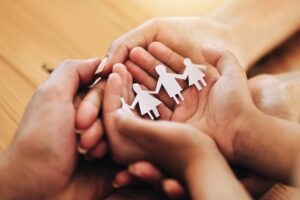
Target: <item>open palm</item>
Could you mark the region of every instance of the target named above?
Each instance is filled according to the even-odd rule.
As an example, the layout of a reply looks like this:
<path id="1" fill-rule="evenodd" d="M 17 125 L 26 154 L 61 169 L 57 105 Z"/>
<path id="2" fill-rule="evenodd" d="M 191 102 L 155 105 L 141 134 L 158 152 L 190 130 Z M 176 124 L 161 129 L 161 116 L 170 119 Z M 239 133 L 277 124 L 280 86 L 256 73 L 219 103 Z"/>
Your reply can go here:
<path id="1" fill-rule="evenodd" d="M 104 121 L 112 152 L 115 160 L 122 163 L 122 158 L 126 155 L 130 155 L 132 151 L 136 152 L 139 149 L 135 149 L 133 145 L 126 145 L 127 141 L 118 134 L 116 130 L 116 126 L 114 116 L 115 112 L 121 107 L 121 103 L 120 98 L 123 97 L 127 103 L 131 103 L 134 98 L 134 94 L 132 90 L 132 80 L 142 85 L 143 90 L 155 90 L 157 79 L 157 75 L 155 71 L 155 66 L 163 63 L 168 67 L 167 71 L 182 74 L 185 68 L 183 64 L 183 58 L 162 44 L 157 42 L 150 45 L 149 53 L 145 50 L 141 48 L 137 48 L 132 51 L 130 55 L 130 60 L 125 63 L 126 67 L 121 64 L 116 64 L 113 68 L 113 74 L 110 75 L 105 92 L 104 99 L 103 113 Z M 194 86 L 188 88 L 185 81 L 178 81 L 184 90 L 182 94 L 185 100 L 177 104 L 167 94 L 162 88 L 157 96 L 163 103 L 157 107 L 161 115 L 160 116 L 159 120 L 167 120 L 183 122 L 187 122 L 192 124 L 196 124 L 202 116 L 206 105 L 210 89 L 219 77 L 217 70 L 211 66 L 207 66 L 205 70 L 207 86 L 199 92 Z"/>
<path id="2" fill-rule="evenodd" d="M 233 142 L 237 131 L 243 122 L 244 113 L 255 109 L 248 86 L 245 72 L 232 54 L 228 52 L 222 52 L 206 51 L 205 59 L 208 64 L 204 70 L 207 86 L 200 91 L 194 86 L 187 87 L 185 81 L 179 83 L 184 87 L 183 96 L 185 100 L 177 104 L 171 99 L 167 95 L 165 91 L 161 91 L 158 95 L 159 99 L 164 102 L 163 106 L 169 109 L 169 115 L 164 115 L 159 119 L 183 122 L 190 124 L 200 130 L 205 132 L 214 138 L 227 158 L 231 159 L 233 152 Z M 185 68 L 183 62 L 184 58 L 161 43 L 155 42 L 149 45 L 148 51 L 138 47 L 133 49 L 130 54 L 130 60 L 126 62 L 126 66 L 131 73 L 134 80 L 151 90 L 155 88 L 157 77 L 155 70 L 155 66 L 162 63 L 167 66 L 169 71 L 176 73 L 182 74 Z"/>
<path id="3" fill-rule="evenodd" d="M 126 61 L 126 66 L 130 73 L 132 74 L 134 81 L 145 86 L 149 90 L 155 90 L 157 82 L 158 76 L 154 68 L 159 64 L 163 64 L 167 67 L 167 71 L 173 73 L 182 74 L 185 68 L 183 62 L 184 58 L 173 51 L 161 43 L 155 42 L 149 45 L 148 51 L 147 51 L 139 47 L 133 49 L 130 54 L 130 60 Z M 178 104 L 176 104 L 174 100 L 170 98 L 164 89 L 161 89 L 157 96 L 163 103 L 161 111 L 162 115 L 159 119 L 164 120 L 168 120 L 182 122 L 186 122 L 192 119 L 199 117 L 199 113 L 202 113 L 205 106 L 210 89 L 218 78 L 220 76 L 214 67 L 208 66 L 204 69 L 202 69 L 206 75 L 205 79 L 207 83 L 207 87 L 203 88 L 200 92 L 193 86 L 188 87 L 185 81 L 178 79 L 179 83 L 184 90 L 182 94 L 185 99 Z"/>

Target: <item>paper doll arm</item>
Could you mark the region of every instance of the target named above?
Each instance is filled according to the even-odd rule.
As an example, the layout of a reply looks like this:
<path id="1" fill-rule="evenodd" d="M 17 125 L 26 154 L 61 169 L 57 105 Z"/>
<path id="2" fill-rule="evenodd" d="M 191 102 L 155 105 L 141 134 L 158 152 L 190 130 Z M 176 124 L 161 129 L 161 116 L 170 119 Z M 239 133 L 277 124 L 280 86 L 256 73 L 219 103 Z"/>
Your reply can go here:
<path id="1" fill-rule="evenodd" d="M 136 97 L 130 106 L 131 110 L 132 108 L 133 110 L 138 102 L 137 98 Z"/>
<path id="2" fill-rule="evenodd" d="M 161 81 L 159 80 L 158 79 L 155 91 L 148 91 L 148 94 L 158 94 L 160 89 L 162 85 Z"/>
<path id="3" fill-rule="evenodd" d="M 182 74 L 172 74 L 172 76 L 178 79 L 181 79 L 185 80 L 187 78 L 188 74 L 187 75 L 186 71 Z"/>

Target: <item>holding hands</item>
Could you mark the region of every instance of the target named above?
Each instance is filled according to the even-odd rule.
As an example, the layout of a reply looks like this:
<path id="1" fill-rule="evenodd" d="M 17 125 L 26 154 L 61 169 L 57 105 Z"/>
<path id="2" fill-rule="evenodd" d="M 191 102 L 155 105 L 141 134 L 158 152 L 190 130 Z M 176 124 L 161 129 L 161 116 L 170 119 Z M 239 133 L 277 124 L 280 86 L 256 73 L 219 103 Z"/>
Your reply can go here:
<path id="1" fill-rule="evenodd" d="M 15 159 L 23 160 L 26 171 L 16 168 L 15 175 L 27 177 L 34 175 L 31 180 L 35 183 L 43 182 L 40 186 L 41 197 L 53 194 L 52 199 L 64 193 L 64 189 L 75 183 L 77 158 L 76 149 L 77 144 L 75 126 L 81 133 L 79 147 L 86 152 L 88 157 L 101 158 L 110 150 L 111 156 L 118 164 L 136 166 L 140 163 L 148 167 L 149 180 L 155 176 L 162 176 L 158 169 L 168 173 L 173 179 L 164 179 L 163 188 L 170 197 L 183 198 L 183 189 L 174 179 L 178 180 L 188 187 L 190 196 L 194 199 L 218 199 L 226 197 L 228 199 L 249 199 L 248 194 L 235 177 L 224 157 L 230 162 L 242 165 L 273 180 L 290 182 L 294 164 L 293 158 L 287 156 L 299 152 L 294 139 L 298 137 L 296 133 L 299 129 L 298 125 L 263 114 L 256 108 L 249 90 L 246 74 L 236 59 L 230 52 L 218 50 L 209 46 L 203 47 L 201 53 L 206 66 L 201 69 L 205 75 L 205 82 L 201 73 L 199 79 L 192 80 L 187 71 L 191 62 L 159 42 L 152 42 L 147 51 L 139 47 L 131 49 L 128 60 L 123 64 L 115 64 L 108 78 L 100 80 L 82 99 L 74 96 L 79 88 L 92 82 L 93 76 L 100 61 L 96 59 L 83 61 L 70 61 L 61 65 L 40 88 L 27 108 L 19 133 L 3 158 L 0 168 L 6 169 L 11 167 L 10 162 Z M 155 109 L 139 109 L 143 114 L 152 112 L 156 118 L 160 116 L 159 121 L 146 120 L 129 111 L 138 103 L 137 97 L 141 98 L 147 94 L 155 100 Z M 132 168 L 129 172 L 125 170 L 117 173 L 115 183 L 119 186 L 132 182 L 135 176 L 148 180 Z M 172 80 L 188 78 L 188 83 L 183 80 L 177 82 L 179 90 L 171 95 L 161 77 L 165 75 L 172 76 Z M 281 158 L 286 160 L 274 166 L 274 161 L 268 158 L 279 154 L 273 144 L 280 139 L 283 149 Z M 99 196 L 104 197 L 114 190 L 110 187 L 104 187 L 105 183 L 113 181 L 113 172 L 99 183 L 105 188 Z M 32 184 L 23 195 L 29 198 L 34 194 L 38 194 L 36 185 Z M 36 124 L 36 120 L 45 116 L 47 124 Z M 279 132 L 287 129 L 291 133 L 284 138 Z M 38 135 L 44 127 L 52 127 L 42 135 Z M 51 112 L 58 111 L 64 116 L 64 120 Z M 43 102 L 46 102 L 44 107 L 35 108 Z M 65 80 L 66 74 L 70 76 L 72 80 Z M 267 126 L 273 135 L 263 129 Z M 293 148 L 283 148 L 294 143 Z M 254 123 L 257 131 L 251 130 Z M 257 143 L 258 135 L 263 139 Z M 40 160 L 47 159 L 47 165 Z M 32 109 L 40 110 L 33 114 Z M 49 177 L 48 166 L 52 171 Z M 162 85 L 166 90 L 159 90 Z M 262 150 L 264 155 L 257 155 Z M 113 166 L 115 172 L 119 167 Z M 33 142 L 27 138 L 35 138 Z M 66 148 L 67 153 L 60 150 Z M 155 98 L 149 94 L 156 94 Z M 132 103 L 130 107 L 126 102 Z M 275 122 L 277 126 L 271 126 Z M 181 99 L 180 104 L 177 97 Z M 210 190 L 214 186 L 214 191 Z"/>

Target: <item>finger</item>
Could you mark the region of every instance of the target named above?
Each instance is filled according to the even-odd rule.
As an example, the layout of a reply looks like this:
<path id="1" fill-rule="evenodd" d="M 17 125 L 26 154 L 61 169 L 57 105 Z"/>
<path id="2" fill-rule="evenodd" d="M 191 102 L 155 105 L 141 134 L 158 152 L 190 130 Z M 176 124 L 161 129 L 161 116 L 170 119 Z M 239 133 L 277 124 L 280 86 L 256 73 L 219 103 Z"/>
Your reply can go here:
<path id="1" fill-rule="evenodd" d="M 101 108 L 104 92 L 106 83 L 103 79 L 101 81 L 92 87 L 88 92 L 79 105 L 76 115 L 76 126 L 77 128 L 82 130 L 86 129 L 92 125 L 95 121 L 97 118 Z"/>
<path id="2" fill-rule="evenodd" d="M 172 199 L 183 199 L 185 192 L 184 188 L 181 186 L 179 182 L 173 179 L 165 178 L 165 177 L 160 170 L 150 163 L 145 161 L 140 161 L 130 165 L 128 168 L 128 172 L 134 176 L 150 184 L 155 188 L 160 191 L 163 189 L 164 192 Z"/>
<path id="3" fill-rule="evenodd" d="M 223 75 L 227 75 L 231 76 L 234 75 L 238 75 L 245 76 L 245 73 L 235 56 L 230 52 L 228 51 L 224 51 L 211 46 L 205 46 L 202 48 L 202 52 L 205 60 L 210 64 L 216 67 L 220 74 Z"/>
<path id="4" fill-rule="evenodd" d="M 88 156 L 92 158 L 96 158 L 98 159 L 102 158 L 107 154 L 108 150 L 108 146 L 106 141 L 104 140 L 103 140 L 99 143 L 92 149 L 90 151 L 88 154 Z"/>
<path id="5" fill-rule="evenodd" d="M 156 80 L 142 69 L 141 68 L 131 61 L 126 61 L 126 63 L 125 63 L 128 70 L 132 75 L 135 81 L 136 82 L 146 87 L 150 90 L 155 90 L 156 88 L 156 86 L 157 80 Z M 162 90 L 161 90 L 158 95 L 157 95 L 162 102 L 170 109 L 174 109 L 175 105 L 175 102 L 171 100 L 166 91 Z"/>
<path id="6" fill-rule="evenodd" d="M 79 91 L 75 96 L 73 102 L 75 110 L 78 110 L 78 108 L 83 99 L 87 92 L 85 91 Z"/>
<path id="7" fill-rule="evenodd" d="M 159 60 L 158 60 L 146 50 L 140 47 L 135 47 L 137 48 L 132 49 L 129 56 L 131 61 L 135 63 L 135 64 L 139 66 L 143 69 L 149 74 L 156 79 L 158 79 L 158 75 L 155 68 L 158 65 L 163 63 Z M 187 86 L 184 80 L 182 80 L 178 80 L 178 82 L 184 90 Z M 167 72 L 172 73 L 176 73 L 172 70 L 171 66 L 165 66 L 167 70 Z M 182 63 L 177 63 L 177 65 L 180 65 Z M 175 52 L 172 53 L 175 54 Z"/>
<path id="8" fill-rule="evenodd" d="M 113 182 L 113 186 L 114 188 L 118 188 L 128 185 L 135 183 L 137 181 L 136 177 L 132 175 L 126 170 L 123 170 L 117 173 Z"/>
<path id="9" fill-rule="evenodd" d="M 155 38 L 158 28 L 157 23 L 153 23 L 153 21 L 149 21 L 145 23 L 144 23 L 138 27 L 119 38 L 112 43 L 107 53 L 107 59 L 106 63 L 101 65 L 104 65 L 103 69 L 100 74 L 105 77 L 109 75 L 112 70 L 113 65 L 117 63 L 123 63 L 128 59 L 131 49 L 138 46 L 146 48 Z"/>
<path id="10" fill-rule="evenodd" d="M 185 199 L 186 193 L 185 189 L 184 188 L 177 180 L 173 179 L 164 179 L 162 182 L 162 187 L 164 191 L 169 198 L 173 200 L 177 200 Z"/>
<path id="11" fill-rule="evenodd" d="M 122 93 L 122 80 L 120 76 L 116 73 L 112 73 L 108 78 L 106 88 L 104 94 L 103 109 L 104 115 L 112 113 L 118 110 L 121 106 L 121 101 L 120 101 Z"/>
<path id="12" fill-rule="evenodd" d="M 134 93 L 132 89 L 133 87 L 133 78 L 131 74 L 132 73 L 127 72 L 128 80 L 127 88 L 128 92 L 128 102 L 132 102 L 134 98 Z"/>
<path id="13" fill-rule="evenodd" d="M 105 91 L 104 93 L 103 108 L 103 118 L 105 126 L 105 130 L 108 136 L 111 148 L 112 150 L 114 147 L 114 141 L 116 144 L 118 140 L 118 136 L 114 133 L 117 133 L 114 117 L 114 113 L 120 108 L 121 108 L 121 97 L 122 91 L 121 86 L 122 88 L 122 82 L 121 78 L 118 74 L 114 73 L 112 73 L 108 78 Z"/>
<path id="14" fill-rule="evenodd" d="M 98 144 L 101 139 L 103 135 L 103 129 L 101 121 L 99 119 L 95 121 L 91 127 L 83 132 L 82 133 L 80 136 L 79 151 L 82 153 L 86 152 L 93 148 Z"/>
<path id="15" fill-rule="evenodd" d="M 176 73 L 183 73 L 185 67 L 183 63 L 184 57 L 181 56 L 163 44 L 159 42 L 153 42 L 149 45 L 148 49 L 149 53 L 153 55 L 156 59 L 161 61 L 163 63 L 168 66 Z"/>
<path id="16" fill-rule="evenodd" d="M 169 141 L 176 138 L 176 133 L 180 133 L 188 131 L 195 131 L 190 127 L 179 123 L 164 121 L 156 121 L 144 120 L 140 118 L 132 116 L 126 116 L 126 112 L 125 114 L 120 108 L 114 115 L 116 127 L 120 133 L 124 136 L 140 145 L 145 148 L 154 149 L 153 145 L 148 145 L 147 141 L 151 141 L 151 144 L 161 144 L 162 142 Z"/>
<path id="17" fill-rule="evenodd" d="M 87 85 L 93 80 L 94 74 L 101 60 L 97 58 L 92 59 L 82 60 L 74 60 L 66 61 L 62 63 L 52 72 L 50 76 L 46 81 L 40 88 L 41 89 L 45 88 L 46 89 L 52 88 L 59 92 L 59 97 L 63 99 L 64 98 L 69 101 L 73 101 L 73 99 L 80 85 Z"/>
<path id="18" fill-rule="evenodd" d="M 139 47 L 136 47 L 132 49 L 129 55 L 130 60 L 132 61 L 139 66 L 140 66 L 150 75 L 156 79 L 158 78 L 158 74 L 156 73 L 155 68 L 158 65 L 163 64 L 152 56 L 150 53 L 143 48 Z M 169 72 L 173 72 L 169 69 L 168 70 Z"/>
<path id="19" fill-rule="evenodd" d="M 118 63 L 113 66 L 113 72 L 118 74 L 121 78 L 122 84 L 121 91 L 122 89 L 122 97 L 124 97 L 124 98 L 128 103 L 128 76 L 127 74 L 128 72 L 125 66 L 126 65 L 120 64 L 122 63 Z"/>
<path id="20" fill-rule="evenodd" d="M 129 173 L 137 177 L 142 180 L 152 184 L 160 184 L 161 180 L 162 182 L 163 174 L 157 168 L 150 163 L 145 161 L 140 161 L 130 165 L 128 168 Z"/>

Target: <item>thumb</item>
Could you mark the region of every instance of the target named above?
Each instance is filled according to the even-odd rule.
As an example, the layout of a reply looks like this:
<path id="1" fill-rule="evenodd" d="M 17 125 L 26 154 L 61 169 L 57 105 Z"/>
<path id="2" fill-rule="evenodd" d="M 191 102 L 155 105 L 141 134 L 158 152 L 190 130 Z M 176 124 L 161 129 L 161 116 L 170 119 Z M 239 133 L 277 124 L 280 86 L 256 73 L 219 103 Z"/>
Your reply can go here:
<path id="1" fill-rule="evenodd" d="M 245 75 L 245 73 L 235 56 L 229 51 L 228 50 L 220 49 L 214 47 L 210 45 L 206 45 L 202 47 L 202 53 L 204 57 L 204 58 L 210 65 L 215 66 L 221 75 L 230 75 L 230 76 L 234 74 Z"/>
<path id="2" fill-rule="evenodd" d="M 152 150 L 150 149 L 154 148 L 158 150 L 160 146 L 164 146 L 169 144 L 173 144 L 173 142 L 176 142 L 176 138 L 182 133 L 186 132 L 187 130 L 184 125 L 178 123 L 166 121 L 156 121 L 146 120 L 135 116 L 129 115 L 122 109 L 119 109 L 115 115 L 115 123 L 119 133 L 123 136 L 145 149 Z"/>
<path id="3" fill-rule="evenodd" d="M 158 31 L 158 26 L 155 20 L 149 20 L 119 38 L 113 41 L 109 48 L 106 56 L 102 63 L 99 66 L 99 68 L 96 73 L 100 76 L 103 77 L 107 77 L 111 72 L 114 64 L 119 63 L 124 63 L 129 56 L 130 51 L 135 47 L 139 47 L 146 48 L 150 43 L 154 41 L 155 38 Z"/>

